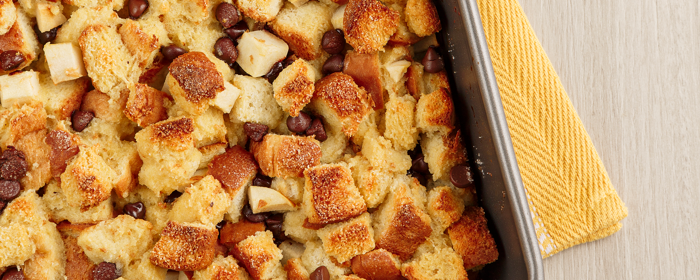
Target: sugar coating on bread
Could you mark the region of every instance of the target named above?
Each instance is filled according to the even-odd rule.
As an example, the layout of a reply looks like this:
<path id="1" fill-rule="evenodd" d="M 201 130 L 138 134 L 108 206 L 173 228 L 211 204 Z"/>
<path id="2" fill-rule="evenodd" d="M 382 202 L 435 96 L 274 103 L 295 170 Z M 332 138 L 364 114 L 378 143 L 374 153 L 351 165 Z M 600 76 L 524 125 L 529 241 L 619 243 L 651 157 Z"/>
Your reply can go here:
<path id="1" fill-rule="evenodd" d="M 167 119 L 167 112 L 164 106 L 164 98 L 166 98 L 166 94 L 156 89 L 144 84 L 136 83 L 130 89 L 129 95 L 124 112 L 125 116 L 136 123 L 141 127 L 145 127 L 151 124 Z"/>
<path id="2" fill-rule="evenodd" d="M 321 44 L 321 40 L 325 32 L 332 29 L 331 19 L 333 11 L 329 6 L 319 2 L 312 1 L 301 5 L 286 4 L 271 23 L 272 30 L 288 43 L 292 51 L 298 56 L 307 60 L 313 60 L 320 56 L 322 51 Z"/>
<path id="3" fill-rule="evenodd" d="M 202 52 L 189 52 L 178 57 L 172 62 L 168 68 L 170 72 L 166 79 L 171 93 L 177 104 L 190 114 L 199 115 L 203 113 L 207 108 L 211 100 L 215 99 L 217 93 L 224 90 L 224 81 L 222 75 L 217 69 L 215 64 Z"/>
<path id="4" fill-rule="evenodd" d="M 228 193 L 231 198 L 231 202 L 227 211 L 226 220 L 233 222 L 237 222 L 241 215 L 241 210 L 247 202 L 246 198 L 247 188 L 257 173 L 258 166 L 252 154 L 239 146 L 233 146 L 224 153 L 213 158 L 209 164 L 207 174 L 211 175 L 221 183 L 224 190 Z"/>
<path id="5" fill-rule="evenodd" d="M 464 266 L 467 270 L 496 261 L 499 255 L 495 242 L 488 229 L 484 211 L 481 207 L 475 206 L 470 206 L 465 208 L 464 212 L 461 218 L 451 226 L 447 230 L 454 249 L 462 258 Z"/>
<path id="6" fill-rule="evenodd" d="M 452 188 L 445 186 L 432 188 L 428 195 L 428 202 L 427 207 L 428 213 L 440 230 L 441 232 L 455 222 L 460 219 L 464 210 L 464 202 Z"/>
<path id="7" fill-rule="evenodd" d="M 449 174 L 451 169 L 456 165 L 464 163 L 467 161 L 467 153 L 461 138 L 461 131 L 457 130 L 453 130 L 450 134 L 444 135 L 424 135 L 421 141 L 425 162 L 428 164 L 430 172 L 433 176 L 434 180 L 440 179 L 449 180 Z"/>
<path id="8" fill-rule="evenodd" d="M 273 86 L 274 96 L 280 106 L 293 117 L 298 116 L 299 112 L 309 103 L 314 92 L 314 83 L 318 77 L 314 69 L 308 62 L 303 59 L 297 59 L 292 64 L 285 68 L 273 82 Z"/>
<path id="9" fill-rule="evenodd" d="M 116 176 L 115 172 L 109 167 L 102 157 L 97 154 L 97 146 L 88 147 L 83 146 L 77 156 L 68 164 L 64 173 L 60 176 L 61 180 L 61 187 L 69 205 L 75 207 L 79 207 L 81 211 L 85 211 L 100 204 L 102 202 L 110 198 L 113 185 L 113 180 Z"/>
<path id="10" fill-rule="evenodd" d="M 304 177 L 303 173 L 306 169 L 320 164 L 321 152 L 320 143 L 312 137 L 307 137 L 267 134 L 261 142 L 255 142 L 251 144 L 251 150 L 259 164 L 263 174 L 272 177 L 280 177 L 284 178 L 291 177 Z"/>
<path id="11" fill-rule="evenodd" d="M 271 129 L 277 127 L 280 123 L 283 117 L 283 111 L 275 99 L 272 85 L 264 78 L 255 78 L 247 76 L 235 75 L 233 79 L 233 85 L 241 89 L 241 94 L 236 102 L 233 109 L 230 114 L 231 119 L 240 122 L 252 122 L 266 125 Z"/>
<path id="12" fill-rule="evenodd" d="M 151 233 L 152 226 L 150 222 L 132 217 L 127 215 L 120 215 L 115 218 L 101 222 L 82 231 L 77 241 L 79 246 L 83 249 L 86 255 L 95 263 L 105 262 L 119 263 L 123 265 L 127 265 L 133 260 L 139 259 L 150 247 L 152 238 Z"/>
<path id="13" fill-rule="evenodd" d="M 71 223 L 96 223 L 111 218 L 113 213 L 112 200 L 111 198 L 105 200 L 99 204 L 85 211 L 81 211 L 80 207 L 75 207 L 68 204 L 59 183 L 55 181 L 51 181 L 46 187 L 45 193 L 42 199 L 49 211 L 49 216 L 50 220 L 55 222 L 68 221 Z"/>
<path id="14" fill-rule="evenodd" d="M 173 203 L 172 208 L 169 213 L 169 220 L 182 223 L 185 222 L 196 222 L 206 224 L 215 224 L 221 221 L 226 211 L 230 204 L 231 200 L 229 196 L 224 190 L 218 180 L 215 179 L 209 174 L 193 185 L 185 189 L 182 195 Z"/>
<path id="15" fill-rule="evenodd" d="M 21 52 L 25 59 L 17 68 L 11 71 L 25 68 L 38 58 L 40 49 L 39 48 L 39 43 L 33 30 L 31 22 L 27 15 L 21 10 L 17 10 L 14 23 L 4 34 L 0 35 L 0 52 L 12 50 L 16 50 Z M 4 75 L 10 73 L 10 71 L 5 71 L 4 69 L 0 69 L 0 75 Z M 11 0 L 8 5 L 13 5 Z M 5 17 L 1 13 L 0 17 Z"/>
<path id="16" fill-rule="evenodd" d="M 390 95 L 389 101 L 385 105 L 386 110 L 385 115 L 385 126 L 384 137 L 392 141 L 393 145 L 396 149 L 407 150 L 412 150 L 417 144 L 419 137 L 419 132 L 415 124 L 415 116 L 416 101 L 412 96 L 408 95 L 399 96 L 395 95 Z"/>
<path id="17" fill-rule="evenodd" d="M 408 279 L 415 280 L 468 280 L 467 273 L 463 265 L 460 257 L 451 247 L 437 249 L 437 252 L 424 254 L 410 261 L 403 264 L 401 269 L 402 275 Z"/>
<path id="18" fill-rule="evenodd" d="M 437 32 L 441 29 L 440 19 L 435 6 L 431 0 L 407 0 L 404 12 L 407 26 L 410 31 L 421 37 L 425 37 Z"/>
<path id="19" fill-rule="evenodd" d="M 323 244 L 326 254 L 333 258 L 340 263 L 346 262 L 358 255 L 366 253 L 374 249 L 375 245 L 374 238 L 374 232 L 371 223 L 370 213 L 364 213 L 358 217 L 344 222 L 328 225 L 323 228 L 318 230 L 318 234 Z"/>
<path id="20" fill-rule="evenodd" d="M 344 12 L 343 25 L 347 42 L 359 53 L 371 53 L 382 50 L 384 45 L 388 42 L 391 35 L 395 33 L 399 19 L 399 13 L 385 6 L 377 0 L 350 0 L 347 5 Z"/>
<path id="21" fill-rule="evenodd" d="M 237 260 L 232 256 L 225 257 L 223 256 L 217 256 L 211 264 L 206 269 L 195 271 L 192 277 L 193 280 L 244 280 L 249 279 L 245 269 L 239 265 Z"/>
<path id="22" fill-rule="evenodd" d="M 433 133 L 448 134 L 454 127 L 454 105 L 450 94 L 448 90 L 444 88 L 441 88 L 427 95 L 422 96 L 416 106 L 416 125 L 422 133 Z"/>
<path id="23" fill-rule="evenodd" d="M 46 113 L 41 102 L 37 101 L 22 105 L 16 104 L 7 110 L 0 110 L 0 147 L 6 149 L 8 145 L 14 145 L 23 137 L 33 132 L 44 129 L 46 125 Z"/>
<path id="24" fill-rule="evenodd" d="M 280 12 L 284 2 L 281 0 L 236 0 L 235 3 L 241 13 L 259 22 L 269 22 L 275 19 L 276 15 Z"/>
<path id="25" fill-rule="evenodd" d="M 284 277 L 285 274 L 280 263 L 282 256 L 281 250 L 276 246 L 273 240 L 273 234 L 269 231 L 262 231 L 255 234 L 238 243 L 235 247 L 232 248 L 233 254 L 246 268 L 251 277 L 257 280 L 272 279 L 279 277 Z"/>
<path id="26" fill-rule="evenodd" d="M 358 216 L 367 210 L 366 205 L 353 181 L 351 170 L 346 166 L 339 164 L 326 164 L 306 169 L 304 173 L 306 180 L 303 201 L 303 208 L 310 223 L 319 224 L 328 224 L 343 221 Z"/>
<path id="27" fill-rule="evenodd" d="M 308 280 L 310 276 L 309 272 L 305 268 L 302 263 L 301 258 L 297 257 L 288 260 L 284 266 L 288 280 Z"/>
<path id="28" fill-rule="evenodd" d="M 206 225 L 195 223 L 180 223 L 169 221 L 161 233 L 161 238 L 155 245 L 152 250 L 149 258 L 150 262 L 158 266 L 174 270 L 183 271 L 191 271 L 203 269 L 211 264 L 216 254 L 215 250 L 218 233 L 214 225 Z"/>
<path id="29" fill-rule="evenodd" d="M 96 89 L 109 94 L 111 98 L 119 98 L 118 92 L 113 90 L 117 85 L 129 82 L 135 82 L 138 76 L 133 69 L 136 63 L 134 58 L 129 52 L 116 28 L 101 24 L 87 26 L 81 33 L 78 40 L 83 56 L 83 60 L 89 77 L 91 78 Z"/>
<path id="30" fill-rule="evenodd" d="M 325 77 L 318 81 L 315 86 L 315 92 L 311 102 L 312 109 L 321 115 L 327 123 L 332 126 L 342 127 L 343 133 L 347 136 L 352 136 L 357 130 L 359 125 L 367 116 L 370 112 L 370 98 L 365 90 L 359 87 L 350 76 L 342 73 L 336 72 Z"/>

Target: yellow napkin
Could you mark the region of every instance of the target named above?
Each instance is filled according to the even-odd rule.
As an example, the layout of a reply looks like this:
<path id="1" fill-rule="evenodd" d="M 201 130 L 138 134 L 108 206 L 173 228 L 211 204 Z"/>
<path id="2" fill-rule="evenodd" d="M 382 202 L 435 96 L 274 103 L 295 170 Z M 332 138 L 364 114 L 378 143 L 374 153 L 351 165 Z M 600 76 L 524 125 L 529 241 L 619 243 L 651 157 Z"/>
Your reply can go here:
<path id="1" fill-rule="evenodd" d="M 477 0 L 508 124 L 521 174 L 525 187 L 542 255 L 547 257 L 572 246 L 605 237 L 621 229 L 621 220 L 627 216 L 627 210 L 617 194 L 597 153 L 548 58 L 543 50 L 517 0 Z"/>

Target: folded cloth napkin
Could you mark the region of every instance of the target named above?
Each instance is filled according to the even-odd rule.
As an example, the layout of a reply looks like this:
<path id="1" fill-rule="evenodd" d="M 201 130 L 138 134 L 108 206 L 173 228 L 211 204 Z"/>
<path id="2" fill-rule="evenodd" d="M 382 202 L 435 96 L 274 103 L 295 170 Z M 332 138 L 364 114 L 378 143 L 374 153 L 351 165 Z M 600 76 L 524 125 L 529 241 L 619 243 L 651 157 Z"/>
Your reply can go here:
<path id="1" fill-rule="evenodd" d="M 479 9 L 517 160 L 528 197 L 529 205 L 543 257 L 547 257 L 572 246 L 606 237 L 621 229 L 621 220 L 627 216 L 627 210 L 611 183 L 607 173 L 586 131 L 548 58 L 543 50 L 517 0 L 477 0 Z"/>

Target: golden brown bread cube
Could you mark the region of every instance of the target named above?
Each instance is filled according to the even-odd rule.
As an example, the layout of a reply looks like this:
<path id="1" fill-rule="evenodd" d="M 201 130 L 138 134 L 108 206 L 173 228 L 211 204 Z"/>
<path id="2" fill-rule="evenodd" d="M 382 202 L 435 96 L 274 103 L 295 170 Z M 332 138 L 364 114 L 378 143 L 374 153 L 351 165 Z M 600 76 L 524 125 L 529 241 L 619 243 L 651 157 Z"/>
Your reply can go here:
<path id="1" fill-rule="evenodd" d="M 156 89 L 144 84 L 136 83 L 130 89 L 129 95 L 124 112 L 125 116 L 136 123 L 141 127 L 145 127 L 151 124 L 164 120 L 168 118 L 167 111 L 164 105 L 164 98 L 166 98 L 166 94 Z"/>
<path id="2" fill-rule="evenodd" d="M 83 97 L 87 91 L 90 83 L 90 79 L 85 77 L 74 80 L 62 82 L 58 84 L 54 85 L 49 74 L 39 74 L 40 82 L 40 87 L 39 94 L 44 104 L 44 108 L 49 116 L 53 116 L 57 120 L 68 120 L 74 111 L 80 108 Z"/>
<path id="3" fill-rule="evenodd" d="M 303 265 L 300 258 L 293 258 L 288 260 L 284 266 L 288 280 L 309 280 L 310 274 Z"/>
<path id="4" fill-rule="evenodd" d="M 465 206 L 464 202 L 452 188 L 445 186 L 432 188 L 428 195 L 428 199 L 427 210 L 433 221 L 438 227 L 440 231 L 442 231 L 461 218 Z"/>
<path id="5" fill-rule="evenodd" d="M 407 70 L 406 75 L 407 78 L 405 83 L 407 91 L 413 96 L 415 100 L 419 100 L 425 94 L 425 80 L 423 79 L 424 69 L 423 65 L 418 62 L 413 62 Z"/>
<path id="6" fill-rule="evenodd" d="M 27 279 L 49 279 L 60 280 L 64 279 L 65 271 L 65 247 L 60 235 L 56 228 L 56 224 L 46 221 L 43 224 L 33 229 L 31 234 L 33 240 L 36 245 L 37 250 L 35 255 L 24 263 L 24 274 Z"/>
<path id="7" fill-rule="evenodd" d="M 367 117 L 371 110 L 370 98 L 367 92 L 356 84 L 351 76 L 337 72 L 324 77 L 315 84 L 315 92 L 310 104 L 313 110 L 324 117 L 325 124 L 335 127 L 341 127 L 344 134 L 349 137 L 353 135 L 357 132 L 359 124 Z M 332 129 L 325 128 L 327 131 Z"/>
<path id="8" fill-rule="evenodd" d="M 355 158 L 351 159 L 350 164 L 354 179 L 359 190 L 366 203 L 368 208 L 377 208 L 385 199 L 390 190 L 391 184 L 395 176 L 390 172 L 382 168 L 371 165 L 366 158 L 356 156 Z"/>
<path id="9" fill-rule="evenodd" d="M 0 0 L 0 36 L 8 32 L 14 24 L 17 17 L 17 11 L 14 4 L 12 0 Z"/>
<path id="10" fill-rule="evenodd" d="M 128 215 L 120 215 L 115 218 L 101 222 L 82 231 L 77 240 L 78 245 L 82 248 L 85 253 L 94 263 L 107 262 L 118 263 L 126 265 L 133 261 L 141 258 L 151 245 L 152 237 L 151 232 L 152 226 L 150 222 L 140 219 L 136 219 Z"/>
<path id="11" fill-rule="evenodd" d="M 313 60 L 320 56 L 322 51 L 321 44 L 321 40 L 325 32 L 332 29 L 331 18 L 333 10 L 321 2 L 312 1 L 304 4 L 296 6 L 290 3 L 286 4 L 271 23 L 272 30 L 282 39 L 288 43 L 290 48 L 293 53 L 302 58 L 308 60 Z"/>
<path id="12" fill-rule="evenodd" d="M 345 56 L 344 60 L 343 73 L 351 76 L 357 85 L 365 89 L 370 97 L 373 109 L 378 110 L 384 108 L 384 94 L 385 90 L 382 85 L 381 72 L 382 74 L 382 66 L 377 52 L 368 54 L 355 51 L 348 51 Z"/>
<path id="13" fill-rule="evenodd" d="M 218 71 L 215 64 L 202 52 L 189 52 L 178 57 L 172 62 L 168 68 L 170 72 L 166 80 L 171 94 L 178 105 L 187 112 L 194 115 L 200 115 L 207 109 L 211 100 L 215 99 L 218 92 L 224 91 L 224 82 L 222 74 Z"/>
<path id="14" fill-rule="evenodd" d="M 208 168 L 208 164 L 213 160 L 213 158 L 224 153 L 229 144 L 225 143 L 221 143 L 216 143 L 200 147 L 197 149 L 202 153 L 202 157 L 199 164 L 198 169 L 199 170 Z"/>
<path id="15" fill-rule="evenodd" d="M 411 159 L 406 151 L 398 151 L 392 148 L 391 142 L 380 136 L 376 137 L 365 137 L 363 142 L 361 151 L 363 156 L 367 159 L 372 166 L 394 173 L 404 173 L 411 168 Z"/>
<path id="16" fill-rule="evenodd" d="M 253 19 L 258 22 L 269 22 L 275 19 L 276 15 L 280 12 L 284 2 L 281 0 L 236 0 L 235 3 L 240 12 L 248 17 Z"/>
<path id="17" fill-rule="evenodd" d="M 79 110 L 92 112 L 95 116 L 95 117 L 108 122 L 117 124 L 125 120 L 128 122 L 123 113 L 129 98 L 129 91 L 125 90 L 119 94 L 119 98 L 111 102 L 111 96 L 96 89 L 88 92 L 84 96 Z"/>
<path id="18" fill-rule="evenodd" d="M 213 158 L 209 165 L 208 173 L 221 182 L 223 188 L 229 195 L 231 199 L 230 205 L 227 211 L 227 215 L 226 219 L 235 223 L 240 218 L 241 210 L 247 202 L 245 195 L 247 191 L 247 187 L 253 179 L 257 173 L 258 167 L 253 155 L 240 146 L 235 146 L 226 150 L 226 152 Z"/>
<path id="19" fill-rule="evenodd" d="M 112 218 L 113 213 L 112 200 L 110 197 L 99 204 L 85 211 L 81 211 L 80 207 L 75 207 L 68 204 L 59 183 L 54 180 L 49 183 L 46 187 L 45 193 L 42 199 L 49 211 L 49 219 L 54 222 L 68 221 L 71 223 L 95 223 Z"/>
<path id="20" fill-rule="evenodd" d="M 112 27 L 102 24 L 88 26 L 83 30 L 78 40 L 81 49 L 86 70 L 96 89 L 109 95 L 113 99 L 119 98 L 119 91 L 115 92 L 115 87 L 127 81 L 135 82 L 140 74 L 134 71 L 135 64 L 135 59 L 128 51 L 115 27 Z"/>
<path id="21" fill-rule="evenodd" d="M 264 78 L 255 78 L 247 76 L 235 75 L 233 79 L 233 85 L 241 89 L 241 93 L 230 114 L 231 120 L 239 123 L 252 122 L 266 125 L 271 129 L 277 127 L 283 119 L 283 111 L 275 99 L 272 85 Z"/>
<path id="22" fill-rule="evenodd" d="M 222 256 L 217 256 L 211 264 L 206 269 L 195 271 L 192 277 L 193 280 L 245 280 L 249 278 L 244 268 L 240 266 L 233 256 L 224 257 Z"/>
<path id="23" fill-rule="evenodd" d="M 18 140 L 31 133 L 45 128 L 47 121 L 46 113 L 42 106 L 41 102 L 32 102 L 27 104 L 21 105 L 16 104 L 7 110 L 0 110 L 0 146 L 3 150 L 7 148 L 8 145 L 15 145 L 18 141 Z"/>
<path id="24" fill-rule="evenodd" d="M 283 228 L 286 236 L 298 242 L 304 243 L 318 239 L 317 230 L 305 227 L 307 221 L 307 217 L 302 209 L 294 211 L 285 213 L 285 217 L 283 223 Z"/>
<path id="25" fill-rule="evenodd" d="M 28 163 L 29 168 L 26 176 L 21 179 L 20 182 L 24 190 L 31 189 L 37 190 L 44 186 L 51 179 L 50 160 L 50 147 L 46 144 L 44 140 L 48 132 L 44 129 L 33 132 L 26 135 L 20 139 L 15 144 L 15 148 L 21 151 L 25 154 L 27 165 Z"/>
<path id="26" fill-rule="evenodd" d="M 398 12 L 400 16 L 398 23 L 396 32 L 392 35 L 389 41 L 390 44 L 401 45 L 411 45 L 421 40 L 421 37 L 418 36 L 410 31 L 408 25 L 407 27 L 405 12 L 405 7 L 398 3 L 386 3 L 388 7 Z"/>
<path id="27" fill-rule="evenodd" d="M 499 255 L 495 242 L 488 229 L 484 211 L 481 207 L 475 206 L 470 206 L 465 208 L 464 212 L 460 220 L 456 222 L 451 226 L 447 230 L 454 249 L 462 258 L 464 266 L 467 270 L 496 261 Z"/>
<path id="28" fill-rule="evenodd" d="M 312 137 L 307 137 L 284 135 L 267 134 L 261 142 L 253 142 L 251 145 L 251 151 L 258 162 L 262 173 L 271 177 L 280 177 L 284 178 L 291 177 L 304 177 L 303 173 L 306 169 L 320 164 L 321 152 L 320 143 Z"/>
<path id="29" fill-rule="evenodd" d="M 377 279 L 396 280 L 401 279 L 401 262 L 395 255 L 383 249 L 378 249 L 373 251 L 357 256 L 352 259 L 351 266 L 353 273 L 360 277 L 371 280 Z"/>
<path id="30" fill-rule="evenodd" d="M 10 202 L 5 208 L 0 216 L 0 227 L 8 226 L 13 223 L 20 223 L 23 227 L 32 229 L 34 231 L 30 232 L 30 237 L 34 235 L 36 229 L 47 222 L 48 218 L 47 210 L 43 202 L 33 189 L 21 193 L 21 195 Z"/>
<path id="31" fill-rule="evenodd" d="M 180 223 L 169 221 L 161 233 L 161 238 L 155 245 L 152 250 L 149 259 L 151 263 L 164 268 L 181 271 L 191 271 L 204 269 L 211 264 L 216 254 L 216 245 L 218 233 L 214 225 L 204 225 L 196 223 Z"/>
<path id="32" fill-rule="evenodd" d="M 344 222 L 328 225 L 323 228 L 318 230 L 318 234 L 323 244 L 324 249 L 327 255 L 334 258 L 337 262 L 342 263 L 349 261 L 354 257 L 368 252 L 374 249 L 375 245 L 374 238 L 374 232 L 372 226 L 372 221 L 369 213 L 364 213 L 358 217 Z"/>
<path id="33" fill-rule="evenodd" d="M 317 78 L 315 70 L 308 62 L 303 59 L 298 59 L 279 73 L 279 76 L 274 80 L 273 85 L 274 96 L 280 106 L 293 117 L 298 116 L 299 112 L 309 103 L 314 92 L 314 83 Z"/>
<path id="34" fill-rule="evenodd" d="M 431 93 L 443 88 L 450 92 L 449 79 L 448 81 L 447 75 L 445 70 L 435 73 L 424 73 L 423 77 L 425 89 L 425 94 Z"/>
<path id="35" fill-rule="evenodd" d="M 399 13 L 385 6 L 377 0 L 350 0 L 347 5 L 344 12 L 343 23 L 347 43 L 360 53 L 373 53 L 382 50 L 391 37 L 396 31 L 399 19 Z"/>
<path id="36" fill-rule="evenodd" d="M 185 189 L 182 195 L 172 204 L 172 208 L 169 213 L 169 220 L 181 223 L 188 222 L 190 223 L 195 222 L 206 224 L 216 224 L 222 220 L 225 213 L 231 202 L 229 195 L 224 190 L 221 186 L 220 182 L 209 174 L 193 185 Z"/>
<path id="37" fill-rule="evenodd" d="M 77 156 L 73 158 L 66 168 L 66 171 L 60 176 L 61 180 L 61 188 L 69 205 L 73 207 L 79 207 L 81 211 L 85 211 L 100 204 L 104 201 L 110 198 L 113 185 L 113 181 L 116 176 L 115 172 L 107 164 L 102 157 L 97 154 L 97 146 L 88 147 L 83 146 Z"/>
<path id="38" fill-rule="evenodd" d="M 18 266 L 21 265 L 35 253 L 36 247 L 34 243 L 31 239 L 26 227 L 18 223 L 11 223 L 11 224 L 0 227 L 0 267 Z"/>
<path id="39" fill-rule="evenodd" d="M 66 261 L 65 272 L 67 279 L 86 280 L 90 280 L 92 275 L 92 270 L 94 269 L 95 265 L 85 254 L 80 246 L 78 246 L 76 237 L 64 235 L 61 231 L 66 251 Z"/>
<path id="40" fill-rule="evenodd" d="M 208 145 L 218 143 L 226 142 L 226 134 L 227 132 L 224 120 L 224 115 L 220 110 L 210 107 L 200 115 L 191 117 L 194 121 L 195 129 L 193 135 L 195 142 L 195 146 L 198 148 Z"/>
<path id="41" fill-rule="evenodd" d="M 265 231 L 266 227 L 264 222 L 254 223 L 249 221 L 245 219 L 241 219 L 241 220 L 235 223 L 226 223 L 220 231 L 220 242 L 224 245 L 230 248 L 236 246 L 240 242 L 244 240 L 250 236 L 252 236 L 259 232 Z"/>
<path id="42" fill-rule="evenodd" d="M 124 23 L 118 30 L 126 47 L 134 58 L 137 64 L 140 69 L 145 69 L 159 51 L 161 44 L 160 40 L 156 34 L 151 34 L 142 28 L 137 22 L 130 19 L 127 19 Z M 158 21 L 151 21 L 151 25 L 163 24 Z"/>
<path id="43" fill-rule="evenodd" d="M 416 145 L 419 138 L 419 133 L 415 123 L 415 116 L 416 100 L 410 95 L 406 95 L 402 96 L 390 95 L 389 102 L 386 103 L 385 122 L 385 126 L 384 137 L 392 141 L 394 147 L 398 150 L 412 150 Z"/>
<path id="44" fill-rule="evenodd" d="M 233 256 L 244 265 L 252 278 L 257 280 L 274 279 L 278 277 L 284 277 L 285 274 L 281 264 L 282 255 L 281 251 L 275 244 L 273 240 L 273 234 L 269 231 L 258 232 L 254 235 L 249 237 L 242 241 L 232 248 Z"/>
<path id="45" fill-rule="evenodd" d="M 424 160 L 428 164 L 430 173 L 433 174 L 433 179 L 436 180 L 438 179 L 449 180 L 450 169 L 456 165 L 465 163 L 467 159 L 467 153 L 461 138 L 461 131 L 457 130 L 453 130 L 451 133 L 444 135 L 425 135 L 422 137 L 421 144 L 424 156 Z"/>
<path id="46" fill-rule="evenodd" d="M 448 134 L 454 127 L 454 105 L 450 94 L 448 90 L 444 88 L 441 88 L 427 95 L 421 97 L 416 106 L 416 125 L 421 132 L 426 133 L 433 133 Z"/>
<path id="47" fill-rule="evenodd" d="M 403 264 L 401 270 L 403 276 L 410 280 L 468 280 L 467 273 L 462 263 L 459 255 L 451 248 L 447 247 L 443 248 L 439 248 L 433 253 L 426 253 L 410 261 Z"/>
<path id="48" fill-rule="evenodd" d="M 309 222 L 315 224 L 328 224 L 343 221 L 358 216 L 366 211 L 367 207 L 363 199 L 353 181 L 351 170 L 346 166 L 339 164 L 325 164 L 305 169 L 304 174 L 306 179 L 303 200 L 303 208 Z"/>
<path id="49" fill-rule="evenodd" d="M 418 36 L 425 37 L 437 32 L 441 29 L 440 19 L 435 6 L 431 0 L 407 0 L 405 10 L 404 8 L 406 23 L 410 32 L 414 33 Z"/>
<path id="50" fill-rule="evenodd" d="M 0 52 L 15 50 L 20 52 L 24 57 L 25 61 L 20 64 L 17 68 L 12 70 L 13 71 L 22 69 L 28 66 L 39 56 L 39 43 L 32 27 L 30 20 L 22 10 L 16 10 L 16 19 L 9 29 L 4 34 L 0 35 Z M 5 71 L 4 69 L 0 69 L 0 75 L 4 75 L 9 73 L 12 71 Z M 8 5 L 13 5 L 11 0 Z M 5 17 L 1 13 L 0 16 Z"/>

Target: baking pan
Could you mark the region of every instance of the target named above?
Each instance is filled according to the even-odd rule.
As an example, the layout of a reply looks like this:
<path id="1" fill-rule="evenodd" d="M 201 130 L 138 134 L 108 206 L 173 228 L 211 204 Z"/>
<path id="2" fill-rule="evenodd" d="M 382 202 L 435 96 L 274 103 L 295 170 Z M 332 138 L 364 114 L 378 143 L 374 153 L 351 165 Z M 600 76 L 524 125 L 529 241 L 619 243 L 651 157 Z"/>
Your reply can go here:
<path id="1" fill-rule="evenodd" d="M 513 148 L 480 17 L 476 0 L 437 0 L 436 4 L 443 28 L 438 34 L 438 42 L 442 45 L 440 49 L 451 84 L 457 116 L 464 135 L 472 169 L 476 171 L 475 179 L 481 206 L 485 209 L 491 232 L 498 245 L 499 253 L 499 260 L 484 267 L 480 274 L 482 279 L 543 279 L 542 260 L 525 192 Z"/>

